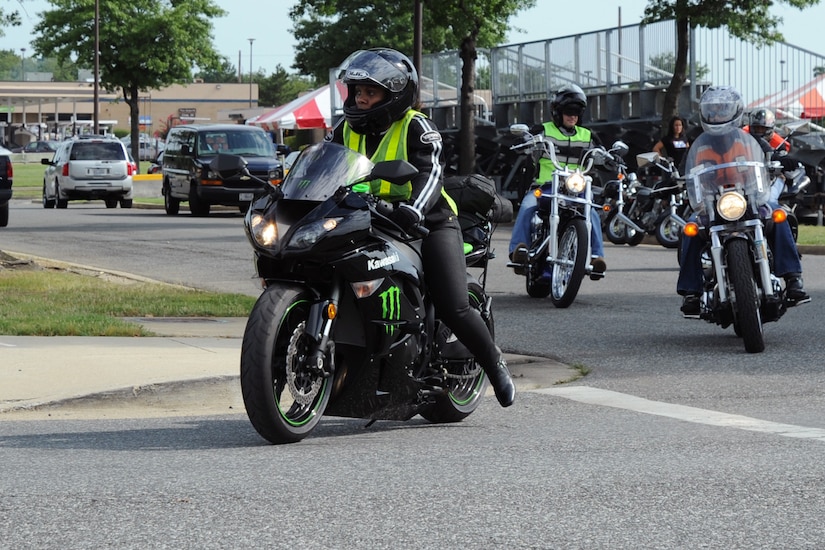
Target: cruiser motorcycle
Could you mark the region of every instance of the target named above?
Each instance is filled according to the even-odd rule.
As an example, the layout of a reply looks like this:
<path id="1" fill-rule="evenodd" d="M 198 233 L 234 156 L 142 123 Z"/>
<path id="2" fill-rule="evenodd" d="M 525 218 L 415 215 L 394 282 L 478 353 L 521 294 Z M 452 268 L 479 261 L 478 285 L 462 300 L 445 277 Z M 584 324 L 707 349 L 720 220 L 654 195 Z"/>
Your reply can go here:
<path id="1" fill-rule="evenodd" d="M 736 129 L 723 134 L 703 133 L 690 148 L 686 164 L 686 184 L 689 201 L 697 220 L 688 222 L 683 230 L 685 235 L 703 240 L 704 291 L 700 297 L 700 318 L 725 328 L 732 325 L 737 336 L 741 337 L 746 351 L 752 353 L 762 352 L 765 346 L 763 323 L 779 320 L 787 309 L 784 290 L 779 280 L 772 272 L 772 255 L 769 244 L 775 224 L 787 222 L 787 213 L 782 207 L 772 211 L 768 205 L 771 193 L 771 183 L 764 154 L 756 141 L 743 131 Z"/>
<path id="2" fill-rule="evenodd" d="M 468 351 L 436 316 L 422 274 L 421 235 L 408 235 L 388 218 L 393 206 L 370 194 L 369 180 L 380 179 L 401 184 L 418 172 L 411 164 L 401 160 L 373 163 L 367 157 L 335 143 L 319 143 L 304 150 L 282 183 L 252 203 L 243 223 L 254 252 L 256 270 L 264 288 L 249 316 L 242 341 L 241 384 L 245 408 L 252 425 L 262 437 L 274 444 L 297 442 L 309 435 L 324 415 L 368 419 L 368 426 L 377 420 L 407 420 L 418 414 L 433 423 L 458 422 L 477 409 L 486 388 L 485 374 Z M 482 211 L 476 231 L 484 234 L 483 242 L 465 246 L 468 266 L 480 267 L 486 277 L 491 227 Z M 491 302 L 479 280 L 468 274 L 467 283 L 471 306 L 478 310 L 493 333 Z M 240 173 L 250 177 L 241 157 L 220 154 L 209 167 L 218 178 Z"/>
<path id="3" fill-rule="evenodd" d="M 526 278 L 526 289 L 529 296 L 539 298 L 549 297 L 556 308 L 567 308 L 574 301 L 584 277 L 600 278 L 604 275 L 594 271 L 590 261 L 591 209 L 597 208 L 593 201 L 592 178 L 588 174 L 595 164 L 603 164 L 610 156 L 610 152 L 601 147 L 593 148 L 584 153 L 579 169 L 573 170 L 561 166 L 556 159 L 554 146 L 540 134 L 534 135 L 530 134 L 526 125 L 516 124 L 511 127 L 511 133 L 522 137 L 523 143 L 511 146 L 513 150 L 521 149 L 529 151 L 534 155 L 548 159 L 554 164 L 553 178 L 535 189 L 538 206 L 531 223 L 531 242 L 529 246 L 526 263 L 509 262 L 507 265 Z"/>

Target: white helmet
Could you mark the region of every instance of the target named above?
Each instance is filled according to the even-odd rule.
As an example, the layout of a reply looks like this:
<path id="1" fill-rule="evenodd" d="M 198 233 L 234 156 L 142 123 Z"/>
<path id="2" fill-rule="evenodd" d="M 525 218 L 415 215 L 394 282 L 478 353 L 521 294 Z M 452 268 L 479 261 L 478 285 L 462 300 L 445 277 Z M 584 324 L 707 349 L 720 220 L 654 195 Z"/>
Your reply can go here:
<path id="1" fill-rule="evenodd" d="M 717 134 L 724 133 L 732 129 L 741 127 L 741 123 L 744 111 L 744 105 L 741 94 L 734 88 L 729 86 L 710 86 L 702 95 L 700 99 L 700 112 L 701 124 L 704 130 L 710 133 Z"/>

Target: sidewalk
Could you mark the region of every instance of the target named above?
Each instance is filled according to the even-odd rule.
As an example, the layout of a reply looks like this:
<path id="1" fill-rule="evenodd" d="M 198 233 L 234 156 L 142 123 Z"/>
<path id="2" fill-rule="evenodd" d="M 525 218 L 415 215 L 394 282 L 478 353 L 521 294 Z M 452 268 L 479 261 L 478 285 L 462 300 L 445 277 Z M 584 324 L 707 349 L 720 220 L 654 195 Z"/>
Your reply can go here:
<path id="1" fill-rule="evenodd" d="M 42 337 L 0 336 L 0 420 L 63 418 L 118 418 L 164 416 L 191 416 L 244 413 L 238 377 L 240 349 L 246 318 L 212 318 L 178 319 L 150 318 L 134 320 L 160 336 L 139 338 L 115 337 Z M 579 371 L 545 358 L 506 354 L 507 359 L 518 389 L 522 391 L 550 386 L 576 378 Z"/>

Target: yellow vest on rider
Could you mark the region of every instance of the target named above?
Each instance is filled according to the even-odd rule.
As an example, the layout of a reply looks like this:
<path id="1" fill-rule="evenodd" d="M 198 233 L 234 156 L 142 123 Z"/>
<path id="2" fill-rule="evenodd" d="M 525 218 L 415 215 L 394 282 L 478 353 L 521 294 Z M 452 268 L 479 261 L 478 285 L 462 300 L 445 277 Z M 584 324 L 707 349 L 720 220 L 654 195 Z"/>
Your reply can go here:
<path id="1" fill-rule="evenodd" d="M 408 160 L 406 145 L 409 125 L 415 115 L 427 116 L 410 108 L 406 113 L 404 117 L 394 122 L 385 133 L 370 160 L 375 163 L 387 160 Z M 383 180 L 373 180 L 370 184 L 372 194 L 390 202 L 409 200 L 412 190 L 411 181 L 399 185 Z M 343 140 L 347 147 L 360 153 L 366 155 L 366 139 L 364 135 L 353 131 L 346 121 L 343 128 Z M 453 212 L 457 214 L 457 208 L 452 198 L 448 196 L 442 187 L 441 195 L 445 197 Z"/>
<path id="2" fill-rule="evenodd" d="M 543 124 L 545 137 L 560 151 L 556 156 L 557 161 L 563 166 L 572 169 L 578 168 L 582 153 L 591 147 L 592 134 L 590 130 L 579 126 L 575 127 L 576 132 L 572 135 L 564 134 L 553 122 L 547 122 Z M 539 175 L 536 181 L 543 183 L 551 180 L 555 167 L 549 159 L 541 158 L 539 162 Z"/>

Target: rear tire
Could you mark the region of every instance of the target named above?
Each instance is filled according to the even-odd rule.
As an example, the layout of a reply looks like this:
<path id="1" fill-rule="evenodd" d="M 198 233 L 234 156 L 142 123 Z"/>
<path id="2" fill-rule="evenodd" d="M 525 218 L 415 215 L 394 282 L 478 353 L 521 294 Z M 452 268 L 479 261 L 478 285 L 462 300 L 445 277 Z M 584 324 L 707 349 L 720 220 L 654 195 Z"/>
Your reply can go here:
<path id="1" fill-rule="evenodd" d="M 169 215 L 177 215 L 179 212 L 180 204 L 180 200 L 172 196 L 170 187 L 168 183 L 164 183 L 163 189 L 164 205 L 165 212 Z"/>
<path id="2" fill-rule="evenodd" d="M 552 267 L 550 299 L 557 308 L 566 308 L 573 302 L 578 292 L 586 271 L 586 265 L 589 255 L 587 226 L 584 220 L 577 218 L 572 220 L 563 229 L 559 240 L 558 257 Z"/>
<path id="3" fill-rule="evenodd" d="M 436 397 L 436 402 L 430 407 L 420 412 L 421 416 L 432 423 L 444 423 L 459 422 L 474 412 L 480 404 L 485 392 L 487 380 L 482 369 L 475 359 L 467 359 L 461 372 L 455 372 L 450 368 L 450 373 L 461 377 L 473 372 L 477 373 L 470 378 L 447 379 L 447 393 Z M 481 312 L 486 300 L 486 296 L 479 283 L 473 282 L 468 285 L 470 307 Z M 490 311 L 488 317 L 484 320 L 493 338 L 495 333 L 492 311 Z"/>
<path id="4" fill-rule="evenodd" d="M 328 403 L 332 387 L 332 378 L 307 370 L 302 360 L 307 350 L 307 337 L 302 330 L 309 316 L 312 303 L 310 294 L 298 287 L 288 286 L 271 286 L 260 295 L 249 316 L 243 338 L 241 357 L 241 386 L 246 412 L 252 424 L 259 434 L 271 443 L 277 444 L 297 442 L 309 435 L 321 419 Z"/>
<path id="5" fill-rule="evenodd" d="M 49 199 L 47 196 L 47 190 L 45 181 L 44 180 L 42 195 L 42 203 L 44 209 L 50 209 L 54 208 L 56 203 L 55 199 Z"/>
<path id="6" fill-rule="evenodd" d="M 726 246 L 728 273 L 733 293 L 732 304 L 734 311 L 734 322 L 736 333 L 742 337 L 745 349 L 749 353 L 758 353 L 764 351 L 764 334 L 760 311 L 760 300 L 752 263 L 750 258 L 748 242 L 742 239 L 732 239 Z"/>
<path id="7" fill-rule="evenodd" d="M 121 208 L 124 209 L 128 209 L 132 208 L 133 204 L 133 199 L 120 199 L 119 202 Z"/>
<path id="8" fill-rule="evenodd" d="M 9 203 L 0 206 L 0 227 L 5 227 L 8 225 L 9 217 Z"/>
<path id="9" fill-rule="evenodd" d="M 56 208 L 61 209 L 66 209 L 68 205 L 68 199 L 62 199 L 60 196 L 60 190 L 59 185 L 56 181 L 55 186 L 55 190 Z"/>
<path id="10" fill-rule="evenodd" d="M 118 204 L 118 200 L 116 199 L 105 199 L 104 201 L 106 208 L 111 209 L 112 209 L 116 208 Z"/>

